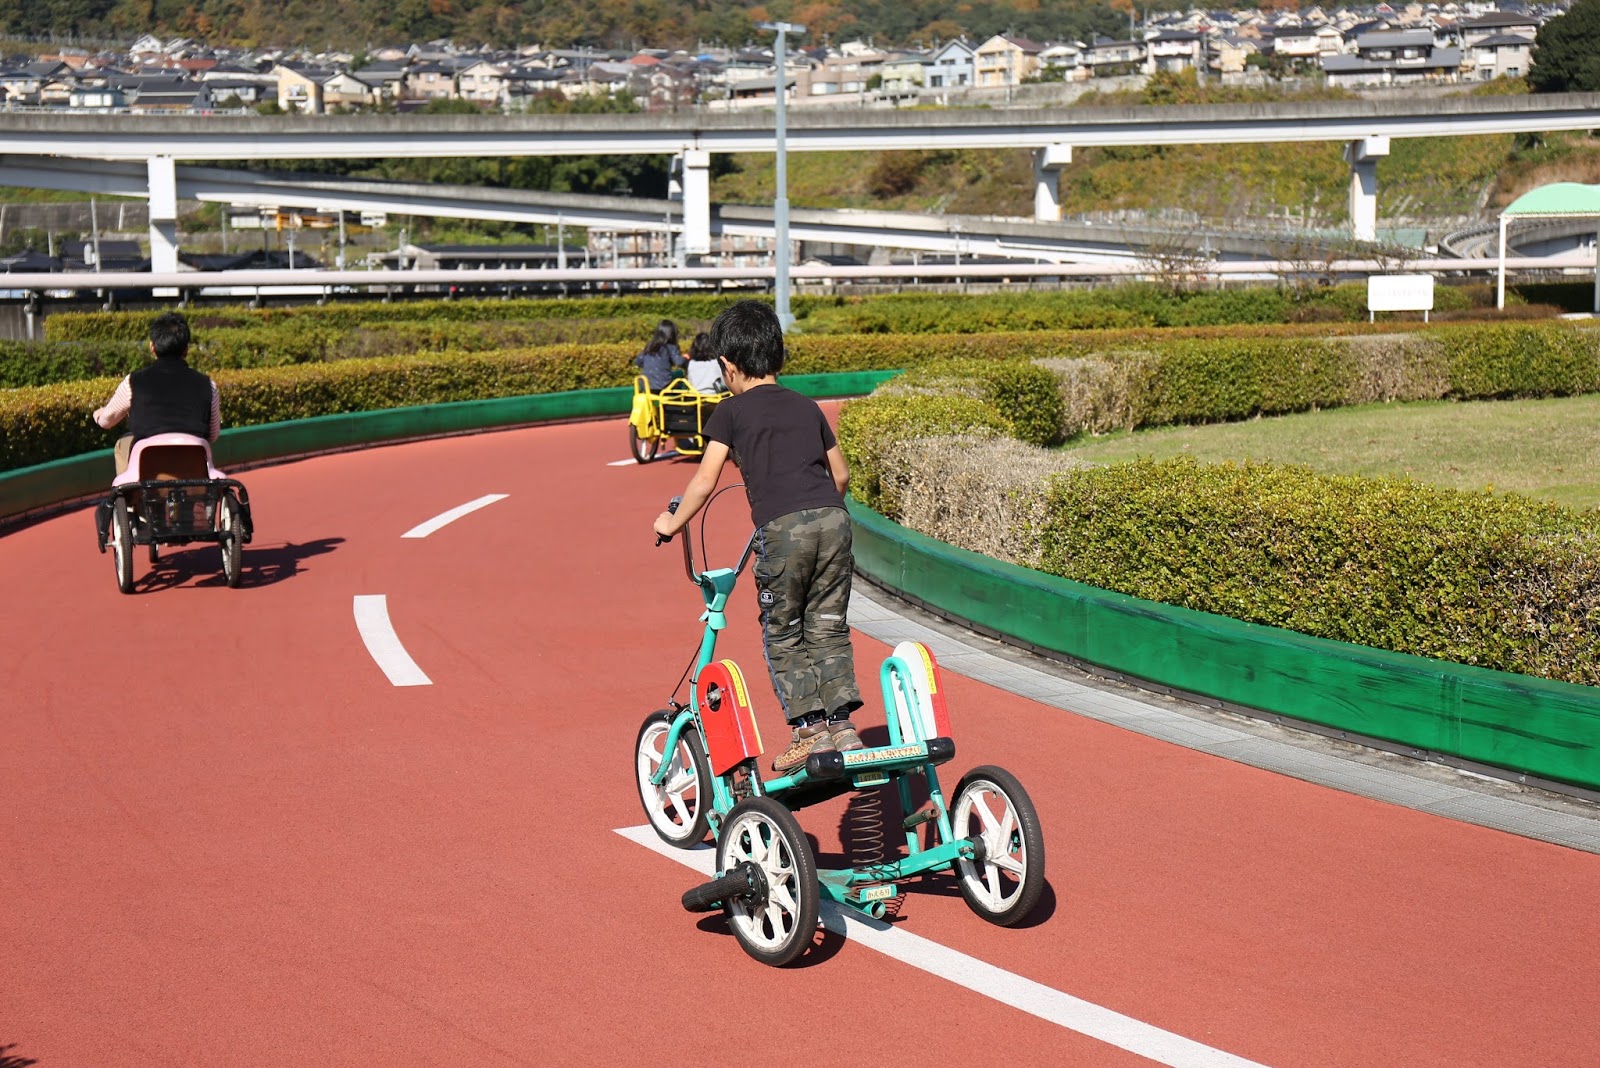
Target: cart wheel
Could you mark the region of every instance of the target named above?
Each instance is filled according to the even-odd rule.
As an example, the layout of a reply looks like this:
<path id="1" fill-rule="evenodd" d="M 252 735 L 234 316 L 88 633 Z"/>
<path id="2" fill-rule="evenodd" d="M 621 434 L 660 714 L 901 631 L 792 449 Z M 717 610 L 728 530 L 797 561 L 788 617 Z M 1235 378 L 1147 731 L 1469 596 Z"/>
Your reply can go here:
<path id="1" fill-rule="evenodd" d="M 959 783 L 951 811 L 952 830 L 956 840 L 975 836 L 983 841 L 985 855 L 978 861 L 959 859 L 957 872 L 960 890 L 969 907 L 980 916 L 1000 926 L 1012 926 L 1022 921 L 1035 907 L 1044 887 L 1045 848 L 1036 810 L 1020 782 L 1008 772 L 995 766 L 981 766 L 970 771 Z"/>
<path id="2" fill-rule="evenodd" d="M 219 543 L 226 583 L 229 588 L 236 588 L 239 584 L 242 572 L 242 531 L 239 519 L 238 506 L 230 492 L 221 499 L 218 517 Z"/>
<path id="3" fill-rule="evenodd" d="M 149 544 L 148 555 L 149 563 L 153 566 L 159 563 L 160 557 L 158 545 L 153 541 Z"/>
<path id="4" fill-rule="evenodd" d="M 120 498 L 115 502 L 112 527 L 112 543 L 114 563 L 119 591 L 125 594 L 131 593 L 134 585 L 133 566 L 134 545 L 132 529 L 128 507 L 125 500 Z"/>
<path id="5" fill-rule="evenodd" d="M 659 445 L 659 438 L 652 436 L 641 438 L 636 427 L 631 422 L 629 426 L 630 450 L 632 455 L 638 463 L 643 464 L 649 463 L 655 458 Z"/>
<path id="6" fill-rule="evenodd" d="M 676 714 L 666 709 L 649 714 L 639 732 L 636 747 L 636 776 L 641 802 L 652 827 L 663 840 L 676 847 L 687 848 L 703 842 L 708 829 L 712 790 L 710 771 L 703 744 L 697 730 L 691 727 L 681 735 L 666 782 L 658 786 L 649 781 L 664 759 L 663 747 Z"/>
<path id="7" fill-rule="evenodd" d="M 771 797 L 759 796 L 744 799 L 730 811 L 720 831 L 717 847 L 717 869 L 725 872 L 748 860 L 762 870 L 768 887 L 764 896 L 757 899 L 734 898 L 725 905 L 728 921 L 742 947 L 753 958 L 768 965 L 781 966 L 792 962 L 810 948 L 818 921 L 820 893 L 811 846 L 789 809 Z"/>

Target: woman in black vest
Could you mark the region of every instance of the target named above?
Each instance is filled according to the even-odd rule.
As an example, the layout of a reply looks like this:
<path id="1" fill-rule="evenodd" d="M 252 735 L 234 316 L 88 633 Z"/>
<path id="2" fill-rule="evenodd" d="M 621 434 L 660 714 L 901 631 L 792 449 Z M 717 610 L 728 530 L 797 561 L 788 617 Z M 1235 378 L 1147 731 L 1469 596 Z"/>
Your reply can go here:
<path id="1" fill-rule="evenodd" d="M 150 365 L 123 378 L 107 403 L 92 415 L 98 424 L 108 430 L 127 418 L 129 431 L 117 441 L 114 452 L 117 476 L 126 470 L 133 444 L 140 439 L 166 433 L 183 433 L 215 441 L 220 431 L 220 402 L 216 387 L 208 376 L 189 367 L 186 359 L 190 341 L 189 325 L 181 314 L 171 311 L 156 318 L 149 328 L 150 349 L 155 358 Z"/>

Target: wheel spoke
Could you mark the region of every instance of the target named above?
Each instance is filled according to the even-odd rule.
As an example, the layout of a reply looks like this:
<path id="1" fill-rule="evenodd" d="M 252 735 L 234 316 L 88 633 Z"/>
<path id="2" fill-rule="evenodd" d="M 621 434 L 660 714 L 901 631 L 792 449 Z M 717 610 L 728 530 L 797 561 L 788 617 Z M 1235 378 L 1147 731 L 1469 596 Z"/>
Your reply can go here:
<path id="1" fill-rule="evenodd" d="M 991 905 L 997 908 L 1003 903 L 1003 895 L 1001 891 L 998 869 L 993 863 L 985 865 L 985 881 L 988 891 L 988 900 Z"/>
<path id="2" fill-rule="evenodd" d="M 671 775 L 663 786 L 667 792 L 680 794 L 695 782 L 696 777 L 692 771 L 686 768 Z"/>
<path id="3" fill-rule="evenodd" d="M 1011 854 L 996 853 L 989 856 L 989 862 L 995 867 L 1008 872 L 1015 876 L 1019 881 L 1025 874 L 1025 865 L 1021 859 Z"/>
<path id="4" fill-rule="evenodd" d="M 986 839 L 998 827 L 998 822 L 988 804 L 986 797 L 973 796 L 973 809 L 978 815 L 983 827 L 983 832 Z"/>
<path id="5" fill-rule="evenodd" d="M 681 823 L 684 827 L 688 827 L 693 821 L 694 817 L 693 812 L 686 803 L 681 793 L 669 794 L 671 807 L 676 812 Z"/>

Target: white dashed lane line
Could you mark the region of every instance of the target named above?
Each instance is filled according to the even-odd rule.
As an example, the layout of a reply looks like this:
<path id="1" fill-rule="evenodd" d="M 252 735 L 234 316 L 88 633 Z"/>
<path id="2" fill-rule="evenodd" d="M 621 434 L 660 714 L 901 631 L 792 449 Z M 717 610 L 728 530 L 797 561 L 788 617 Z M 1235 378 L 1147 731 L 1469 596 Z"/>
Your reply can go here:
<path id="1" fill-rule="evenodd" d="M 507 497 L 507 494 L 488 494 L 442 513 L 402 534 L 401 538 L 412 539 L 425 538 L 453 521 Z"/>
<path id="2" fill-rule="evenodd" d="M 389 617 L 385 595 L 358 595 L 354 597 L 353 611 L 358 631 L 369 653 L 394 686 L 416 686 L 431 685 L 431 681 L 409 655 L 397 636 Z"/>
<path id="3" fill-rule="evenodd" d="M 886 923 L 873 920 L 824 898 L 820 905 L 823 924 L 829 930 L 895 960 L 1059 1026 L 1173 1068 L 1264 1068 L 1259 1063 L 1230 1054 L 1054 989 Z M 664 843 L 648 825 L 615 830 L 620 836 L 709 877 L 715 874 L 714 852 L 711 848 L 678 849 Z"/>

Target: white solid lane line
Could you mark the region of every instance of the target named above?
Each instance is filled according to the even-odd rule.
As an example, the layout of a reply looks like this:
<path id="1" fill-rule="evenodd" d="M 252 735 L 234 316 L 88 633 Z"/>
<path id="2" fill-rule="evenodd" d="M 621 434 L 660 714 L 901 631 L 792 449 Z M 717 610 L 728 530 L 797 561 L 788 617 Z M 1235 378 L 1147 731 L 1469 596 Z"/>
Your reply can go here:
<path id="1" fill-rule="evenodd" d="M 442 513 L 404 533 L 401 538 L 424 538 L 453 521 L 495 502 L 506 498 L 508 494 L 489 494 Z"/>
<path id="2" fill-rule="evenodd" d="M 405 650 L 394 630 L 387 611 L 386 595 L 356 595 L 354 599 L 353 611 L 358 630 L 371 656 L 394 686 L 412 686 L 431 685 L 431 681 L 422 671 Z"/>
<path id="3" fill-rule="evenodd" d="M 1062 1027 L 1173 1068 L 1263 1068 L 1257 1063 L 1225 1052 L 1064 993 L 883 922 L 877 921 L 823 898 L 821 913 L 825 928 L 884 955 Z M 619 835 L 709 877 L 715 874 L 715 854 L 710 847 L 680 850 L 664 843 L 648 825 L 615 830 Z"/>

